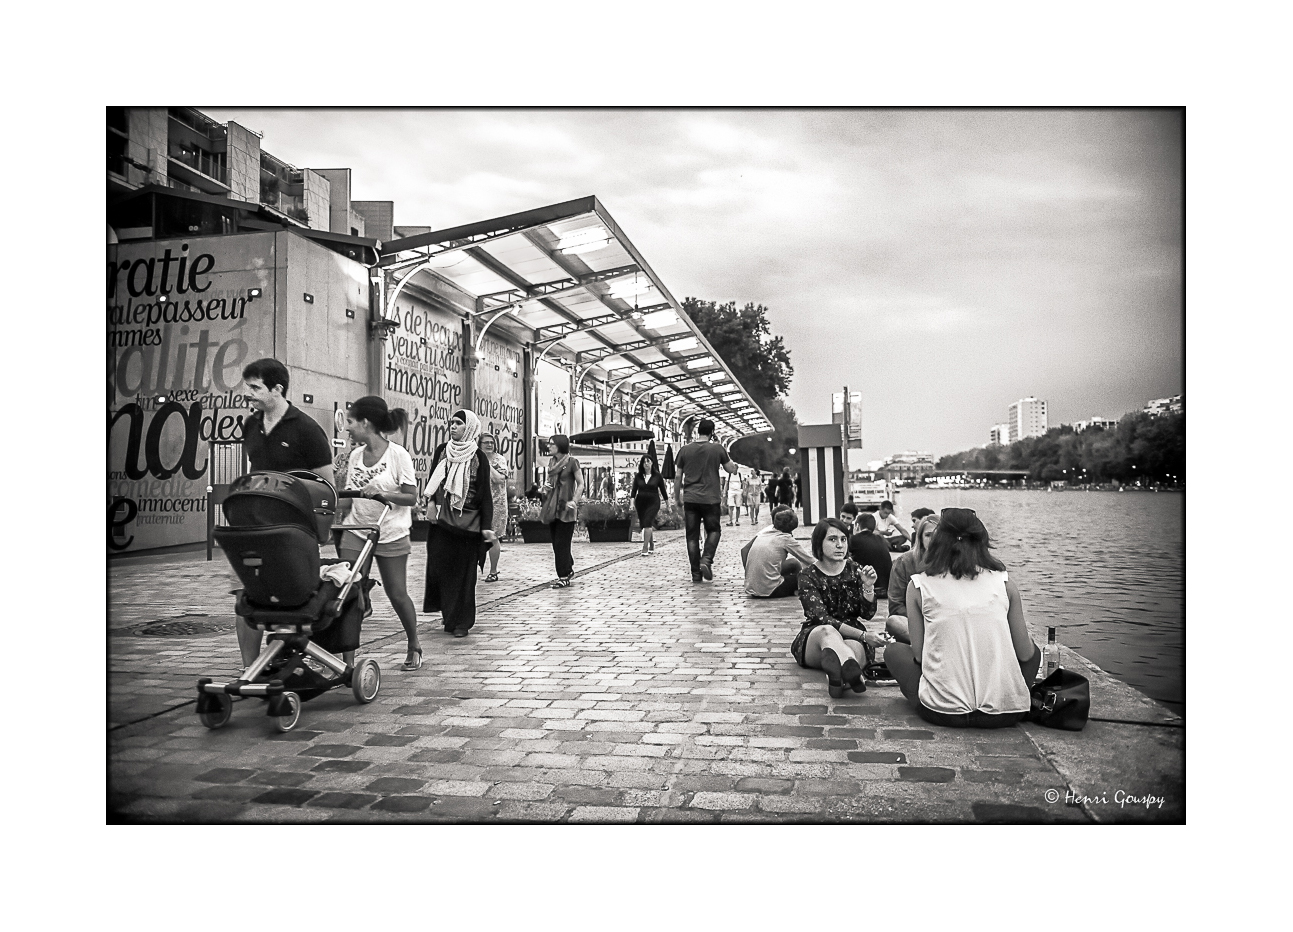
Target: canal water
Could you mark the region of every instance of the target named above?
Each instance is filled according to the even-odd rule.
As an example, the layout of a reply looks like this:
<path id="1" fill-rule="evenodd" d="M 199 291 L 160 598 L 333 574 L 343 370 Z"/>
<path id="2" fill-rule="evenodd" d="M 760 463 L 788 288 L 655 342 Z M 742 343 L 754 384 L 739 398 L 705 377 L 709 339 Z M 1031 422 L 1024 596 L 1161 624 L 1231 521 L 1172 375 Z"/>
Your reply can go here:
<path id="1" fill-rule="evenodd" d="M 917 508 L 972 507 L 988 529 L 995 552 L 1021 591 L 1026 617 L 1036 632 L 1054 624 L 1060 642 L 1078 651 L 1106 671 L 1181 714 L 1185 715 L 1184 664 L 1185 618 L 1184 571 L 1184 493 L 951 490 L 906 489 L 901 491 L 897 511 L 904 518 Z"/>

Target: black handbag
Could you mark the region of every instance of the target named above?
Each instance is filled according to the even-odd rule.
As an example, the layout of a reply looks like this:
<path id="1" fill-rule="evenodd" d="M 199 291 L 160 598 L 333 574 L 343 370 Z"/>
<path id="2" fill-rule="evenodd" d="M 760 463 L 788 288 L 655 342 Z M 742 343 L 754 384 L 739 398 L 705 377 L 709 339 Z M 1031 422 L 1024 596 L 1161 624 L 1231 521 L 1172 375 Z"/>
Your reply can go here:
<path id="1" fill-rule="evenodd" d="M 1058 729 L 1076 731 L 1082 730 L 1087 722 L 1090 710 L 1090 691 L 1089 682 L 1083 675 L 1060 668 L 1043 680 L 1033 685 L 1031 689 L 1031 707 L 1025 717 L 1027 721 Z"/>

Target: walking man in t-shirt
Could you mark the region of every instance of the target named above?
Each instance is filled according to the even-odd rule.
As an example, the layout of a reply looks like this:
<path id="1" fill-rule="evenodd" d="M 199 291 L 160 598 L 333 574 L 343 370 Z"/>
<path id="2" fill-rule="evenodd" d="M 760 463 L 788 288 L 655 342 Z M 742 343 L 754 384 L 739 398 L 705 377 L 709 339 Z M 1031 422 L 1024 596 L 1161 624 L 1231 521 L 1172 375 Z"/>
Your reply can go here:
<path id="1" fill-rule="evenodd" d="M 243 371 L 246 396 L 253 411 L 243 422 L 243 444 L 251 469 L 280 471 L 311 470 L 335 486 L 331 443 L 319 424 L 290 403 L 285 397 L 289 382 L 289 370 L 279 361 L 271 357 L 250 362 Z M 249 627 L 240 616 L 235 624 L 244 667 L 250 665 L 261 652 L 262 632 Z"/>
<path id="2" fill-rule="evenodd" d="M 675 501 L 684 512 L 687 545 L 693 583 L 713 579 L 712 564 L 721 535 L 721 512 L 722 492 L 718 471 L 720 466 L 730 474 L 736 474 L 739 468 L 721 445 L 713 441 L 714 423 L 708 419 L 701 419 L 697 428 L 698 440 L 684 445 L 675 459 L 676 476 Z M 702 521 L 705 529 L 704 551 L 702 556 L 699 537 Z"/>

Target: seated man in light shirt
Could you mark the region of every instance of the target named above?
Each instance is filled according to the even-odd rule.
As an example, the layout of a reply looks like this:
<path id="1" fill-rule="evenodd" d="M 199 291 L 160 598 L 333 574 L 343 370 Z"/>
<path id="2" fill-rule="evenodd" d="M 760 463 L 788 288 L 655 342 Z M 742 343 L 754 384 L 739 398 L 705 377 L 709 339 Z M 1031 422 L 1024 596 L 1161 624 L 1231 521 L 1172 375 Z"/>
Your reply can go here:
<path id="1" fill-rule="evenodd" d="M 746 555 L 745 590 L 750 596 L 762 598 L 777 598 L 795 595 L 798 589 L 798 576 L 801 569 L 817 562 L 790 534 L 799 524 L 793 509 L 786 507 L 777 510 L 772 517 L 772 525 L 755 536 L 751 541 Z"/>
<path id="2" fill-rule="evenodd" d="M 909 549 L 911 534 L 894 514 L 894 506 L 892 501 L 886 500 L 880 504 L 878 512 L 874 516 L 876 526 L 875 533 L 883 539 L 889 546 L 891 552 L 903 552 Z"/>

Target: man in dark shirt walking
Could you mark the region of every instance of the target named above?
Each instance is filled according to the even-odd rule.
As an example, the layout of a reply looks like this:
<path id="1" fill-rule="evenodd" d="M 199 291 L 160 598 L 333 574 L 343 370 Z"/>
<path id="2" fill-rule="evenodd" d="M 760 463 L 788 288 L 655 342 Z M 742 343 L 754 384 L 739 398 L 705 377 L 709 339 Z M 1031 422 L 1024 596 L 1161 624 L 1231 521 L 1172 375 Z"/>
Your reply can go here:
<path id="1" fill-rule="evenodd" d="M 675 501 L 684 511 L 687 546 L 693 583 L 713 579 L 712 564 L 721 535 L 721 488 L 718 471 L 720 466 L 730 474 L 736 474 L 739 468 L 722 446 L 712 440 L 714 425 L 711 419 L 702 419 L 697 426 L 698 440 L 684 445 L 675 459 L 677 480 L 675 484 Z M 702 556 L 700 542 L 700 527 L 703 522 L 705 530 L 704 552 Z"/>
<path id="2" fill-rule="evenodd" d="M 307 470 L 316 473 L 335 487 L 331 442 L 318 423 L 291 404 L 285 397 L 289 382 L 288 369 L 274 358 L 263 358 L 248 364 L 243 371 L 246 396 L 253 411 L 243 422 L 243 444 L 251 469 L 280 471 Z M 250 665 L 261 652 L 262 633 L 250 627 L 239 617 L 235 625 L 244 667 Z"/>

